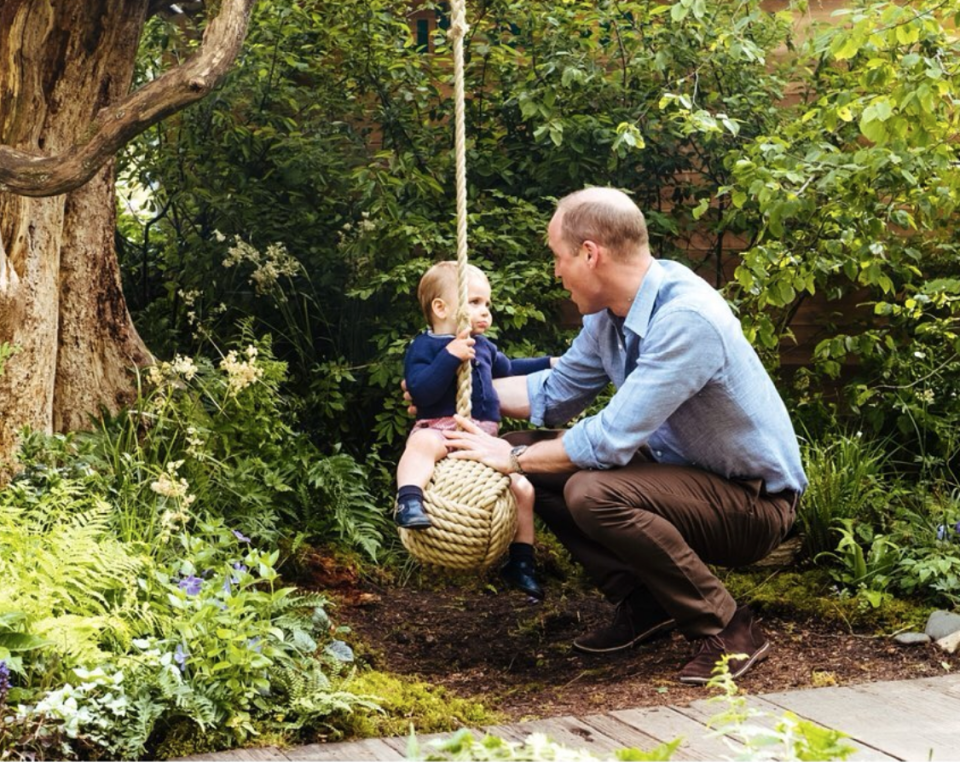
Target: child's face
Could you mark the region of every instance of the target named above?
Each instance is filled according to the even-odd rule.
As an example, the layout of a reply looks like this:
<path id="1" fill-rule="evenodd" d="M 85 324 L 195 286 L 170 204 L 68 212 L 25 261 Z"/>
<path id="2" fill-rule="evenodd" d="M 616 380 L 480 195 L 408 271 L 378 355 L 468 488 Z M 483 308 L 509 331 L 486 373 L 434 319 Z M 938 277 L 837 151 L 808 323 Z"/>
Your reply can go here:
<path id="1" fill-rule="evenodd" d="M 490 311 L 491 301 L 491 291 L 489 283 L 485 277 L 471 276 L 468 282 L 468 294 L 467 311 L 471 326 L 471 333 L 475 335 L 483 334 L 492 325 L 492 315 Z M 457 333 L 456 312 L 457 314 L 458 295 L 455 287 L 451 293 L 445 294 L 445 298 L 433 301 L 434 316 L 433 331 L 440 333 Z"/>
<path id="2" fill-rule="evenodd" d="M 468 313 L 471 324 L 471 333 L 476 334 L 482 334 L 492 325 L 491 302 L 491 288 L 486 278 L 474 276 L 469 279 L 468 286 Z"/>

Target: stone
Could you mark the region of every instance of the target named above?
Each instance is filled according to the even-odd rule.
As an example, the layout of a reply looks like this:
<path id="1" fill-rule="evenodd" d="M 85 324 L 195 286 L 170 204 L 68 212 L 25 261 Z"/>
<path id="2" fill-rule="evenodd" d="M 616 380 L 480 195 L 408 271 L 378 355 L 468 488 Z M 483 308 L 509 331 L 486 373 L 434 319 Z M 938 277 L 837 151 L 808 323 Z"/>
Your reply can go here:
<path id="1" fill-rule="evenodd" d="M 932 638 L 925 633 L 917 632 L 903 632 L 894 636 L 893 640 L 900 645 L 906 646 L 928 644 L 932 642 Z"/>
<path id="2" fill-rule="evenodd" d="M 925 632 L 934 640 L 940 640 L 956 632 L 960 631 L 960 614 L 940 610 L 931 613 L 925 628 Z"/>
<path id="3" fill-rule="evenodd" d="M 952 654 L 956 652 L 960 646 L 960 631 L 957 631 L 937 640 L 936 643 L 942 650 Z"/>

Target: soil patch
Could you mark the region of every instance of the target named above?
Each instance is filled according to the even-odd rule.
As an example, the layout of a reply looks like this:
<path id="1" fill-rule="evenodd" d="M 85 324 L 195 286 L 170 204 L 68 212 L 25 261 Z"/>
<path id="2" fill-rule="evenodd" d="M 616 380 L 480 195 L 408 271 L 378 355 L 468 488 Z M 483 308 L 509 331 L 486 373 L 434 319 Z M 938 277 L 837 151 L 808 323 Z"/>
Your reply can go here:
<path id="1" fill-rule="evenodd" d="M 333 614 L 336 622 L 351 627 L 360 660 L 380 670 L 417 677 L 465 698 L 477 698 L 514 721 L 570 714 L 580 716 L 627 708 L 686 703 L 709 695 L 702 688 L 680 685 L 675 676 L 691 654 L 690 646 L 678 633 L 632 650 L 603 656 L 582 654 L 573 649 L 570 641 L 588 628 L 607 622 L 614 611 L 595 591 L 563 588 L 550 590 L 546 602 L 538 604 L 517 593 L 449 587 L 429 590 L 365 587 L 361 594 L 345 595 Z M 960 659 L 932 646 L 898 646 L 888 638 L 850 631 L 841 625 L 797 619 L 759 611 L 761 625 L 771 641 L 771 657 L 738 681 L 744 691 L 754 694 L 793 689 L 934 676 L 960 668 Z"/>

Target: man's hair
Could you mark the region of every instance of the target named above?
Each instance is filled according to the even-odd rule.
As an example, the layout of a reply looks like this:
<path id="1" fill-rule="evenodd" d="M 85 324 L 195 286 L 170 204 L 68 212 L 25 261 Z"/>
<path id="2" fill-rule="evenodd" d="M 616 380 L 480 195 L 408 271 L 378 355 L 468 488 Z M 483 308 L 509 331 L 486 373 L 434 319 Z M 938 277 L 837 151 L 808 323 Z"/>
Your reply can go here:
<path id="1" fill-rule="evenodd" d="M 611 188 L 589 188 L 569 194 L 558 202 L 557 211 L 562 212 L 561 223 L 561 240 L 574 251 L 578 251 L 584 241 L 591 240 L 609 249 L 615 258 L 622 259 L 630 257 L 648 244 L 648 233 L 644 215 L 631 198 L 621 191 Z"/>
<path id="2" fill-rule="evenodd" d="M 458 299 L 457 261 L 441 261 L 430 267 L 422 277 L 419 284 L 417 294 L 420 305 L 428 325 L 433 326 L 434 317 L 432 306 L 434 299 L 440 298 L 446 301 L 456 303 Z M 468 277 L 479 277 L 487 280 L 486 275 L 477 267 L 473 265 L 468 265 Z"/>

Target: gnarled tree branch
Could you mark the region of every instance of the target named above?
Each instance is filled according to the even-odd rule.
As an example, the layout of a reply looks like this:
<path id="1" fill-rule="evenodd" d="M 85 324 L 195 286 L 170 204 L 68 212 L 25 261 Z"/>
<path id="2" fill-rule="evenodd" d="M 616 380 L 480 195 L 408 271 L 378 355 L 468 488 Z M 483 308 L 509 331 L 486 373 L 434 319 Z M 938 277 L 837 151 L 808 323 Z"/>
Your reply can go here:
<path id="1" fill-rule="evenodd" d="M 208 24 L 200 49 L 179 66 L 170 70 L 117 103 L 102 109 L 86 132 L 87 138 L 59 155 L 47 157 L 0 145 L 0 190 L 22 195 L 40 197 L 67 193 L 85 184 L 127 142 L 151 126 L 204 97 L 213 89 L 230 67 L 241 49 L 255 0 L 224 0 L 219 15 Z"/>

